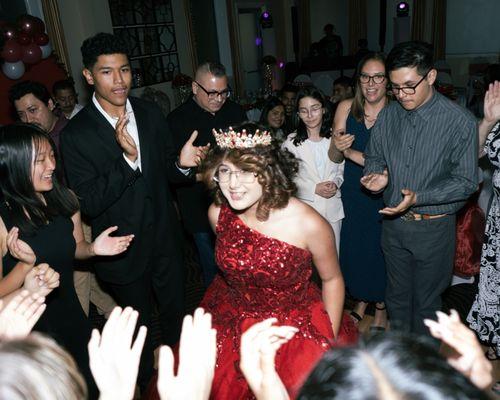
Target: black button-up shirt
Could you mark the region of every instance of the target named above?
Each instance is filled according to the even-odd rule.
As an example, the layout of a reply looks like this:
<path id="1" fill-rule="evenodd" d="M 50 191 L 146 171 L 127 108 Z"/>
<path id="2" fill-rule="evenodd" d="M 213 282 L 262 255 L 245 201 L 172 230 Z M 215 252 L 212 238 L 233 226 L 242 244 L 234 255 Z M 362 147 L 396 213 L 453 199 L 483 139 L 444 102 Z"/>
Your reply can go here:
<path id="1" fill-rule="evenodd" d="M 434 90 L 432 97 L 416 110 L 407 111 L 396 101 L 390 103 L 380 112 L 377 121 L 372 130 L 369 142 L 365 150 L 365 165 L 364 174 L 381 173 L 387 167 L 389 180 L 384 192 L 384 200 L 387 206 L 394 207 L 402 201 L 401 189 L 408 189 L 416 192 L 417 203 L 411 208 L 414 212 L 428 214 L 454 214 L 464 205 L 466 199 L 478 189 L 478 130 L 477 121 L 470 113 Z"/>
<path id="2" fill-rule="evenodd" d="M 200 107 L 192 97 L 168 115 L 167 120 L 177 153 L 189 138 L 194 130 L 198 130 L 198 136 L 193 145 L 203 146 L 209 143 L 215 147 L 215 139 L 211 129 L 226 129 L 230 126 L 235 126 L 246 120 L 246 115 L 241 106 L 227 99 L 220 110 L 213 114 Z M 207 214 L 209 205 L 212 201 L 204 184 L 194 182 L 176 187 L 179 208 L 186 228 L 191 233 L 211 231 Z"/>

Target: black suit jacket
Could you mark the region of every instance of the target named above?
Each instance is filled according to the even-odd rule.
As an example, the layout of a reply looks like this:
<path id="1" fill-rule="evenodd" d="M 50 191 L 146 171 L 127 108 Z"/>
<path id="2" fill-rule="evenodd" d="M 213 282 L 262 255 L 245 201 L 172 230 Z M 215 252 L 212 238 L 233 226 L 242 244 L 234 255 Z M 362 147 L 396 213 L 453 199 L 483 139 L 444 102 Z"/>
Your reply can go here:
<path id="1" fill-rule="evenodd" d="M 177 155 L 172 144 L 167 124 L 160 111 L 154 104 L 135 98 L 129 98 L 133 109 L 138 129 L 141 157 L 141 170 L 133 170 L 124 159 L 123 152 L 116 140 L 113 127 L 97 109 L 92 101 L 69 122 L 61 136 L 61 149 L 67 178 L 69 185 L 79 197 L 82 214 L 89 219 L 94 238 L 108 227 L 118 225 L 117 235 L 134 234 L 135 238 L 127 251 L 120 255 L 112 257 L 102 257 L 95 260 L 96 272 L 100 278 L 111 283 L 124 284 L 132 282 L 143 274 L 149 263 L 155 268 L 171 268 L 172 255 L 181 251 L 180 238 L 181 233 L 173 204 L 168 182 L 184 182 L 193 179 L 182 174 L 174 165 Z"/>

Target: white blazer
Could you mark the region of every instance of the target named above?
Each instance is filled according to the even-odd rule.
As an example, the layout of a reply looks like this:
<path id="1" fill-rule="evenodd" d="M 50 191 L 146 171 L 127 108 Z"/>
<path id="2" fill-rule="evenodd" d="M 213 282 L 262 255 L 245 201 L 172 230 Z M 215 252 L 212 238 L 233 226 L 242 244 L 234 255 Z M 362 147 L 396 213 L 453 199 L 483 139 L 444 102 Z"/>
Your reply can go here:
<path id="1" fill-rule="evenodd" d="M 297 186 L 297 197 L 301 200 L 310 205 L 331 223 L 338 221 L 344 218 L 344 213 L 340 188 L 344 180 L 343 176 L 345 161 L 339 164 L 332 162 L 327 156 L 327 161 L 323 174 L 318 173 L 314 159 L 314 155 L 309 146 L 304 142 L 298 146 L 294 146 L 293 139 L 297 133 L 292 133 L 287 138 L 282 146 L 296 156 L 300 161 L 298 174 L 294 180 Z M 331 198 L 327 199 L 315 194 L 316 184 L 326 181 L 332 181 L 337 185 L 338 189 L 335 195 Z M 323 138 L 326 140 L 330 143 L 330 138 Z"/>

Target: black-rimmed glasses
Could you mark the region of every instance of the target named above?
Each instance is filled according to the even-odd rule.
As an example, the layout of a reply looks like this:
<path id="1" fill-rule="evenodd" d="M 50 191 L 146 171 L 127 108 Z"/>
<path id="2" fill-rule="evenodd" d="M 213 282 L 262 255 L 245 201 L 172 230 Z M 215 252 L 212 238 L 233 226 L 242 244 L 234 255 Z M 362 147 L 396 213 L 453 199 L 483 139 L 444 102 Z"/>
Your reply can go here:
<path id="1" fill-rule="evenodd" d="M 360 82 L 364 84 L 367 84 L 372 80 L 374 84 L 380 84 L 384 82 L 386 78 L 386 76 L 381 74 L 372 76 L 365 74 L 360 74 L 359 77 Z"/>
<path id="2" fill-rule="evenodd" d="M 194 81 L 207 95 L 210 100 L 215 99 L 220 96 L 223 100 L 231 96 L 231 91 L 230 87 L 229 87 L 222 91 L 209 91 L 202 86 L 199 82 L 195 81 Z"/>
<path id="3" fill-rule="evenodd" d="M 416 88 L 424 81 L 428 74 L 429 74 L 430 70 L 413 86 L 399 87 L 395 87 L 390 84 L 389 88 L 393 93 L 394 95 L 398 95 L 401 90 L 404 94 L 406 94 L 411 95 L 416 93 Z"/>

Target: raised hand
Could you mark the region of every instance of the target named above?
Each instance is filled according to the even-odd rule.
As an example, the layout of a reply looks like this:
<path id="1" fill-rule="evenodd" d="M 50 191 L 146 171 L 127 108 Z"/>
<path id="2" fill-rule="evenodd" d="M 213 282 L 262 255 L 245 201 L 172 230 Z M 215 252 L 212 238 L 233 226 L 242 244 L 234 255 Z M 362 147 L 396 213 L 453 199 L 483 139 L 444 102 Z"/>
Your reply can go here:
<path id="1" fill-rule="evenodd" d="M 119 228 L 116 226 L 112 226 L 103 231 L 94 241 L 92 244 L 92 251 L 93 255 L 106 256 L 110 256 L 122 253 L 127 249 L 134 237 L 134 234 L 123 236 L 111 237 L 110 234 Z"/>
<path id="2" fill-rule="evenodd" d="M 216 357 L 216 332 L 211 323 L 211 315 L 198 308 L 192 318 L 189 314 L 184 318 L 183 323 L 179 349 L 179 360 L 178 373 L 174 376 L 174 360 L 172 350 L 167 346 L 162 346 L 160 350 L 158 381 L 157 387 L 161 400 L 205 400 L 209 398 L 214 372 Z"/>
<path id="3" fill-rule="evenodd" d="M 327 199 L 332 197 L 336 194 L 337 190 L 337 186 L 334 182 L 330 181 L 324 181 L 326 182 L 321 182 L 317 184 L 315 189 L 315 193 L 320 196 Z"/>
<path id="4" fill-rule="evenodd" d="M 7 241 L 7 246 L 10 253 L 13 257 L 19 260 L 19 261 L 28 265 L 34 265 L 36 261 L 36 255 L 28 244 L 20 239 L 19 238 L 19 230 L 17 227 L 13 227 L 8 233 L 6 243 Z"/>
<path id="5" fill-rule="evenodd" d="M 271 318 L 255 324 L 243 333 L 241 340 L 240 357 L 240 367 L 252 391 L 258 400 L 284 400 L 289 398 L 288 394 L 275 368 L 275 359 L 276 353 L 282 345 L 292 339 L 294 335 L 298 332 L 297 328 L 289 326 L 275 326 L 276 318 Z"/>
<path id="6" fill-rule="evenodd" d="M 179 167 L 183 168 L 187 168 L 194 167 L 198 166 L 205 157 L 210 147 L 210 142 L 205 146 L 194 146 L 194 142 L 198 136 L 198 132 L 195 130 L 187 141 L 182 148 L 179 157 Z"/>
<path id="7" fill-rule="evenodd" d="M 59 286 L 59 273 L 54 270 L 55 269 L 50 268 L 48 264 L 44 263 L 36 266 L 29 271 L 26 276 L 24 280 L 23 288 L 33 294 L 37 294 L 40 296 L 47 296 L 51 291 Z"/>
<path id="8" fill-rule="evenodd" d="M 500 120 L 500 81 L 496 81 L 490 84 L 488 90 L 485 95 L 484 102 L 484 119 L 490 123 L 494 123 Z"/>
<path id="9" fill-rule="evenodd" d="M 95 328 L 88 344 L 90 367 L 92 374 L 99 389 L 101 400 L 116 399 L 131 400 L 134 394 L 140 359 L 147 332 L 146 327 L 141 326 L 134 342 L 133 337 L 139 313 L 128 307 L 123 310 L 119 307 L 115 307 L 105 325 L 101 334 Z"/>
<path id="10" fill-rule="evenodd" d="M 138 151 L 137 146 L 133 138 L 129 134 L 126 126 L 129 121 L 129 115 L 126 113 L 119 117 L 115 129 L 115 137 L 118 143 L 122 149 L 125 155 L 131 162 L 136 162 L 138 155 Z"/>
<path id="11" fill-rule="evenodd" d="M 351 134 L 345 134 L 344 131 L 336 131 L 333 136 L 333 140 L 334 144 L 335 147 L 338 151 L 343 152 L 351 147 L 355 139 L 355 136 Z"/>
<path id="12" fill-rule="evenodd" d="M 360 181 L 362 185 L 372 192 L 378 192 L 382 190 L 387 186 L 388 182 L 388 173 L 385 169 L 382 174 L 376 173 L 369 174 L 362 177 Z"/>
<path id="13" fill-rule="evenodd" d="M 436 312 L 438 319 L 437 321 L 427 319 L 423 321 L 429 328 L 432 336 L 440 340 L 452 349 L 452 353 L 447 355 L 447 360 L 450 365 L 469 378 L 471 382 L 481 389 L 485 389 L 489 387 L 493 381 L 492 373 L 493 369 L 491 364 L 486 358 L 474 332 L 461 323 L 458 314 L 455 310 L 451 310 L 450 316 L 440 311 Z"/>
<path id="14" fill-rule="evenodd" d="M 401 192 L 403 196 L 403 200 L 395 207 L 386 207 L 379 211 L 381 214 L 388 215 L 396 215 L 401 214 L 404 212 L 416 203 L 416 193 L 408 189 L 402 189 Z"/>
<path id="15" fill-rule="evenodd" d="M 24 290 L 12 298 L 10 302 L 4 306 L 0 299 L 0 307 L 2 307 L 0 314 L 0 338 L 6 340 L 23 338 L 28 335 L 46 308 L 44 302 L 46 298 L 35 293 L 33 294 L 26 290 Z"/>

